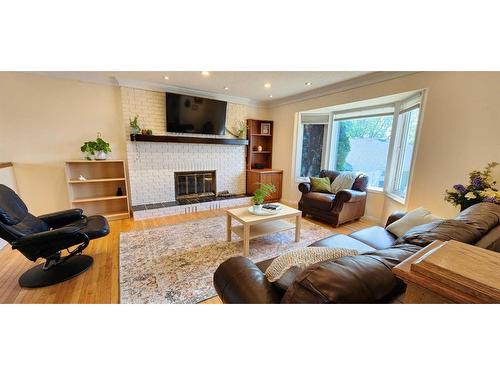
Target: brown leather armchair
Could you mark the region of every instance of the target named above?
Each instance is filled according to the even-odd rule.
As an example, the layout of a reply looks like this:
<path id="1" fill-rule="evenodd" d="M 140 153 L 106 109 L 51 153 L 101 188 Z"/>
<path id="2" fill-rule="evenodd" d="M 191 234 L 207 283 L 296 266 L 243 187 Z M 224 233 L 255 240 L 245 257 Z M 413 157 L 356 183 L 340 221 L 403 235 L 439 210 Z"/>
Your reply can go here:
<path id="1" fill-rule="evenodd" d="M 303 193 L 298 206 L 304 216 L 308 214 L 319 219 L 326 221 L 336 227 L 343 223 L 361 218 L 364 214 L 367 194 L 368 176 L 364 175 L 360 175 L 355 181 L 351 189 L 342 190 L 335 194 L 328 193 L 312 192 L 311 188 L 311 184 L 307 182 L 299 184 L 299 190 Z M 341 172 L 322 170 L 319 177 L 328 177 L 331 183 Z"/>

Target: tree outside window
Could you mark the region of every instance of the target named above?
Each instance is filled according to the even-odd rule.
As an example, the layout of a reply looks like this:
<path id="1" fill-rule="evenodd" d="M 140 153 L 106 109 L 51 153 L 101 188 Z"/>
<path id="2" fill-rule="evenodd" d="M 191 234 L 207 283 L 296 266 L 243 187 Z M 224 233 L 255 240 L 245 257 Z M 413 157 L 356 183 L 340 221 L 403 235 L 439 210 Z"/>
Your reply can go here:
<path id="1" fill-rule="evenodd" d="M 323 146 L 324 142 L 325 124 L 304 124 L 303 127 L 302 152 L 301 157 L 301 162 L 300 177 L 309 177 L 318 176 L 322 166 Z"/>
<path id="2" fill-rule="evenodd" d="M 393 115 L 385 115 L 383 116 L 377 116 L 349 119 L 343 119 L 335 121 L 338 128 L 338 135 L 336 149 L 335 169 L 339 171 L 361 171 L 368 175 L 371 187 L 383 188 L 388 153 L 392 127 Z"/>

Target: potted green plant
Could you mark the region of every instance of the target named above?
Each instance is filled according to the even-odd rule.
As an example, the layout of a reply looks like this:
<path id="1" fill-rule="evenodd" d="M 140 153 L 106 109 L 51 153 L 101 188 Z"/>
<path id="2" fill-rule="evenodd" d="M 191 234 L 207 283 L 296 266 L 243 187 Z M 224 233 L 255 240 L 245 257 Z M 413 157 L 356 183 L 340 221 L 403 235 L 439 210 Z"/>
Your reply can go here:
<path id="1" fill-rule="evenodd" d="M 261 183 L 257 183 L 260 187 L 254 191 L 254 196 L 253 194 L 252 200 L 254 204 L 253 209 L 255 213 L 259 213 L 262 209 L 262 206 L 266 198 L 276 191 L 276 187 L 275 186 L 271 184 Z"/>
<path id="2" fill-rule="evenodd" d="M 240 121 L 236 121 L 235 125 L 232 129 L 230 128 L 226 128 L 229 133 L 234 136 L 241 139 L 245 139 L 247 130 L 246 122 L 242 120 L 238 120 Z"/>
<path id="3" fill-rule="evenodd" d="M 136 115 L 133 120 L 129 118 L 129 122 L 132 134 L 137 134 L 141 133 L 141 130 L 138 124 L 138 115 Z"/>
<path id="4" fill-rule="evenodd" d="M 111 152 L 111 149 L 109 144 L 101 138 L 100 133 L 95 141 L 88 141 L 83 144 L 80 149 L 86 155 L 86 159 L 91 160 L 93 159 L 98 160 L 104 160 L 107 158 L 107 154 Z"/>

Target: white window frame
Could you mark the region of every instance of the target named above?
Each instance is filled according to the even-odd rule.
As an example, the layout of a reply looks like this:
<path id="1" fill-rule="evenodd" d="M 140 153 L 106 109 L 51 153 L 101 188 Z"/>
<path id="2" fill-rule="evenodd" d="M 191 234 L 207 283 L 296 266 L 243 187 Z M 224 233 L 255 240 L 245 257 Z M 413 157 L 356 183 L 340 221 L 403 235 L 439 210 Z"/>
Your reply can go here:
<path id="1" fill-rule="evenodd" d="M 321 159 L 321 169 L 327 169 L 330 152 L 330 144 L 329 140 L 331 136 L 331 114 L 328 114 L 329 117 L 327 122 L 323 122 L 319 121 L 315 122 L 303 122 L 302 117 L 302 113 L 299 113 L 298 119 L 297 138 L 296 146 L 295 171 L 295 182 L 299 183 L 302 182 L 308 182 L 310 177 L 304 177 L 300 176 L 301 172 L 302 155 L 303 141 L 303 137 L 304 125 L 324 125 L 323 144 L 323 153 Z"/>
<path id="2" fill-rule="evenodd" d="M 386 194 L 392 199 L 402 204 L 406 204 L 407 198 L 409 195 L 418 145 L 419 136 L 420 132 L 423 112 L 423 104 L 424 90 L 418 94 L 410 98 L 400 102 L 398 110 L 395 114 L 393 125 L 397 126 L 394 138 L 394 145 L 392 149 L 392 154 L 390 159 L 390 170 L 385 189 Z M 402 124 L 400 124 L 401 116 L 415 108 L 419 108 L 419 112 L 417 122 L 417 126 L 410 167 L 408 184 L 405 196 L 399 195 L 395 185 L 399 182 L 400 175 L 402 171 L 404 155 L 401 153 L 404 149 L 407 133 L 409 129 L 409 122 L 404 119 Z M 401 109 L 402 105 L 405 108 Z"/>

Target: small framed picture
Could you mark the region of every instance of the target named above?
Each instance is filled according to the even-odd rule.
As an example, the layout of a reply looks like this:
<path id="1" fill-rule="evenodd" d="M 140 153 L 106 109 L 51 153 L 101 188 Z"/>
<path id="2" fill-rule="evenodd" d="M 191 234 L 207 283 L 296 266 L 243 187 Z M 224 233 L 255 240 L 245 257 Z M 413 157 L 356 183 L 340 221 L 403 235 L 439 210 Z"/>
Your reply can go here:
<path id="1" fill-rule="evenodd" d="M 271 124 L 269 123 L 261 123 L 261 134 L 270 134 L 270 132 Z"/>

